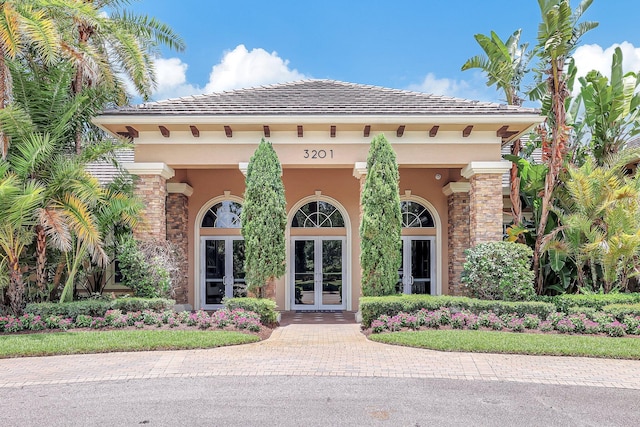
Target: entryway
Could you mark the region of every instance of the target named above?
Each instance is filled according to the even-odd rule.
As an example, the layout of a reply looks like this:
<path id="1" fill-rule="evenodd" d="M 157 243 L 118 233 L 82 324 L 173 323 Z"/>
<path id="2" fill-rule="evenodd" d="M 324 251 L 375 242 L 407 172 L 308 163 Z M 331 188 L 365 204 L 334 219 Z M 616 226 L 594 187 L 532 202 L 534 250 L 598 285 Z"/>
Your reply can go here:
<path id="1" fill-rule="evenodd" d="M 401 292 L 405 294 L 436 294 L 435 279 L 435 259 L 435 238 L 423 236 L 402 236 L 402 265 L 399 271 L 399 282 L 398 287 Z"/>
<path id="2" fill-rule="evenodd" d="M 345 255 L 346 237 L 324 236 L 307 237 L 297 236 L 291 238 L 291 295 L 292 299 L 290 307 L 294 310 L 342 310 L 346 308 L 344 282 L 345 284 Z"/>
<path id="3" fill-rule="evenodd" d="M 221 308 L 223 298 L 239 297 L 246 296 L 246 289 L 244 267 L 245 254 L 243 237 L 238 236 L 201 237 L 202 271 L 202 294 L 201 308 L 206 309 L 214 309 Z"/>

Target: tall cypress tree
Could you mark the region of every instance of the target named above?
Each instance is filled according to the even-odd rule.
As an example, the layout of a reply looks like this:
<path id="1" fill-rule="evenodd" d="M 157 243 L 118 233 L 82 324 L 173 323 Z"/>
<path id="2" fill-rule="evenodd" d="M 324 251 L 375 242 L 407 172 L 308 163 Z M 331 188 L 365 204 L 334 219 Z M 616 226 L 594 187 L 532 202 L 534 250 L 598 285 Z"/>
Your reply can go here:
<path id="1" fill-rule="evenodd" d="M 367 161 L 367 173 L 362 196 L 362 205 L 363 213 L 360 228 L 361 249 L 360 262 L 362 270 L 362 291 L 365 296 L 389 295 L 395 293 L 401 261 L 401 231 L 402 225 L 399 192 L 399 172 L 395 153 L 390 144 L 383 135 L 378 135 L 372 140 Z"/>
<path id="2" fill-rule="evenodd" d="M 268 290 L 273 288 L 275 279 L 285 274 L 285 251 L 286 205 L 283 183 L 281 177 L 282 168 L 276 153 L 270 143 L 262 139 L 256 151 L 250 160 L 248 167 L 243 208 L 241 214 L 241 222 L 242 232 L 245 242 L 245 279 L 249 290 L 259 297 L 270 297 Z"/>

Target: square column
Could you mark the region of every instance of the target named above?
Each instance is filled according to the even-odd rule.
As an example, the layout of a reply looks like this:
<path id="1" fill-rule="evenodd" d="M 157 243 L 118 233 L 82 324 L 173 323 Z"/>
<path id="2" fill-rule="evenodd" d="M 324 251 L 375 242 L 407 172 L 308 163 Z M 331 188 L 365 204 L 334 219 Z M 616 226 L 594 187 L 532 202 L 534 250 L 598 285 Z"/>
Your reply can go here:
<path id="1" fill-rule="evenodd" d="M 462 296 L 466 293 L 460 279 L 465 259 L 464 251 L 470 247 L 470 228 L 469 205 L 469 198 L 470 184 L 467 182 L 452 182 L 443 187 L 443 193 L 447 196 L 448 206 L 448 267 L 449 275 L 448 286 L 450 295 Z"/>
<path id="2" fill-rule="evenodd" d="M 166 240 L 167 236 L 166 223 L 166 199 L 167 195 L 166 180 L 174 176 L 174 171 L 164 163 L 132 163 L 125 166 L 129 173 L 138 177 L 135 183 L 134 194 L 140 198 L 145 206 L 142 213 L 143 219 L 143 223 L 138 225 L 134 230 L 134 237 L 139 240 L 143 241 L 158 240 Z"/>
<path id="3" fill-rule="evenodd" d="M 470 183 L 469 206 L 470 228 L 470 248 L 480 243 L 492 241 L 501 241 L 503 237 L 503 210 L 502 175 L 511 168 L 511 163 L 503 161 L 495 162 L 470 162 L 461 172 L 462 176 L 468 179 Z"/>

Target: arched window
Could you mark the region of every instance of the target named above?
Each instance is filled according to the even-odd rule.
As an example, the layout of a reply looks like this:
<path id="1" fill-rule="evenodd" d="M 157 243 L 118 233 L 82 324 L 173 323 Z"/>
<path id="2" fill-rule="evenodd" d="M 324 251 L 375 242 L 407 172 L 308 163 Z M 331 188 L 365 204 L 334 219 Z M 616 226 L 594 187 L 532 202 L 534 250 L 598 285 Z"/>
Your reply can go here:
<path id="1" fill-rule="evenodd" d="M 433 218 L 425 206 L 419 203 L 412 201 L 401 201 L 402 223 L 402 227 L 409 228 L 434 228 L 434 222 Z"/>
<path id="2" fill-rule="evenodd" d="M 207 211 L 203 218 L 201 227 L 206 228 L 240 228 L 241 226 L 240 216 L 242 209 L 242 205 L 236 202 L 230 201 L 223 201 L 216 204 Z"/>
<path id="3" fill-rule="evenodd" d="M 296 213 L 292 221 L 292 227 L 301 228 L 322 228 L 345 227 L 344 220 L 342 215 L 335 206 L 327 202 L 321 201 L 313 201 L 302 206 Z"/>

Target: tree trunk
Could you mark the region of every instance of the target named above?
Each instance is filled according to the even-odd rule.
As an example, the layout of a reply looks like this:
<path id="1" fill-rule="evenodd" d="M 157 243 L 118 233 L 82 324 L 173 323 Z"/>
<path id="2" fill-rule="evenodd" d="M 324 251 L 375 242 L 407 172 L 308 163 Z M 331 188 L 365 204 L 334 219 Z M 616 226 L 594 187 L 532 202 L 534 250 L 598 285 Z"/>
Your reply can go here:
<path id="1" fill-rule="evenodd" d="M 552 97 L 552 114 L 555 120 L 552 125 L 552 139 L 549 156 L 547 160 L 549 168 L 545 178 L 545 185 L 543 194 L 539 225 L 537 231 L 533 260 L 533 268 L 535 276 L 537 293 L 541 295 L 544 289 L 543 277 L 540 267 L 540 260 L 542 256 L 542 244 L 550 210 L 553 193 L 567 150 L 567 143 L 570 128 L 566 124 L 565 100 L 568 95 L 563 70 L 564 59 L 552 61 L 548 82 Z"/>
<path id="2" fill-rule="evenodd" d="M 512 211 L 513 221 L 515 225 L 520 225 L 522 222 L 522 209 L 520 195 L 520 179 L 518 175 L 518 168 L 516 163 L 513 162 L 510 173 L 510 198 L 512 205 Z M 521 148 L 521 142 L 518 138 L 513 144 L 511 150 L 511 154 L 515 156 L 519 156 Z"/>
<path id="3" fill-rule="evenodd" d="M 46 247 L 47 249 L 46 240 L 46 234 L 44 228 L 40 225 L 35 226 L 36 236 L 36 279 L 37 287 L 41 292 L 45 290 L 47 281 L 46 266 Z"/>
<path id="4" fill-rule="evenodd" d="M 8 100 L 7 91 L 8 86 L 7 81 L 9 77 L 9 73 L 7 67 L 5 59 L 5 54 L 4 50 L 0 48 L 0 109 L 4 109 Z M 1 156 L 3 160 L 6 160 L 8 153 L 9 145 L 9 141 L 8 137 L 5 133 L 0 131 Z"/>
<path id="5" fill-rule="evenodd" d="M 18 259 L 17 257 L 10 257 L 9 261 L 10 281 L 8 291 L 11 309 L 15 315 L 21 314 L 24 300 L 24 292 L 25 288 L 21 270 Z"/>

